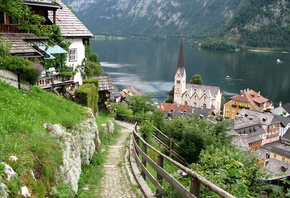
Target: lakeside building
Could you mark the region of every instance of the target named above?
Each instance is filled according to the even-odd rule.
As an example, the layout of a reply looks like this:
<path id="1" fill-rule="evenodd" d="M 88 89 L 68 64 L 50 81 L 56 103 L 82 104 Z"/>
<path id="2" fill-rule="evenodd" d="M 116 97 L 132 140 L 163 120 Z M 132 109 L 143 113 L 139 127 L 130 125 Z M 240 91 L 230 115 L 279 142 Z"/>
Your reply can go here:
<path id="1" fill-rule="evenodd" d="M 211 111 L 214 115 L 218 115 L 220 112 L 222 95 L 219 87 L 215 86 L 202 85 L 192 84 L 186 84 L 186 70 L 184 65 L 183 44 L 182 38 L 181 37 L 179 55 L 176 73 L 175 72 L 174 87 L 174 103 L 181 105 L 189 105 L 193 107 L 193 111 L 199 111 L 199 109 L 206 109 Z"/>
<path id="2" fill-rule="evenodd" d="M 246 90 L 241 90 L 239 95 L 236 95 L 232 97 L 230 97 L 228 102 L 224 104 L 223 116 L 227 118 L 235 119 L 242 109 L 246 109 L 260 111 L 268 111 L 274 108 L 273 103 L 268 99 L 264 97 L 259 93 L 261 92 L 257 92 L 251 89 L 244 89 Z"/>

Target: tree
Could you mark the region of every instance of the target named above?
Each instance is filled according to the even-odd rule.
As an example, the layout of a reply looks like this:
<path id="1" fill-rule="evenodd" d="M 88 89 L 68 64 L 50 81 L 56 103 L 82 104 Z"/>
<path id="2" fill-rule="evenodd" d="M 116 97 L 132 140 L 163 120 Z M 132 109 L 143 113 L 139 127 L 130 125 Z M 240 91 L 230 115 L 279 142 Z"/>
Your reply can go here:
<path id="1" fill-rule="evenodd" d="M 174 85 L 172 88 L 168 93 L 169 97 L 165 100 L 165 103 L 173 103 L 174 101 Z"/>
<path id="2" fill-rule="evenodd" d="M 258 197 L 261 193 L 261 188 L 262 184 L 260 179 L 264 174 L 261 170 L 257 163 L 256 158 L 249 152 L 242 151 L 233 146 L 222 146 L 218 148 L 212 145 L 201 152 L 198 163 L 191 164 L 190 168 L 204 177 L 209 179 L 215 184 L 219 186 L 233 195 L 237 197 Z M 203 190 L 202 194 L 203 194 L 207 197 L 213 196 L 212 192 L 206 189 L 201 189 Z"/>
<path id="3" fill-rule="evenodd" d="M 194 74 L 196 75 L 193 75 L 191 80 L 190 81 L 191 84 L 194 84 L 203 85 L 204 83 L 202 80 L 201 76 L 198 74 Z"/>
<path id="4" fill-rule="evenodd" d="M 146 95 L 133 95 L 126 98 L 126 101 L 129 107 L 133 112 L 134 115 L 139 114 L 141 114 L 156 110 L 157 108 L 157 107 L 154 101 L 152 101 L 153 94 L 148 94 Z"/>

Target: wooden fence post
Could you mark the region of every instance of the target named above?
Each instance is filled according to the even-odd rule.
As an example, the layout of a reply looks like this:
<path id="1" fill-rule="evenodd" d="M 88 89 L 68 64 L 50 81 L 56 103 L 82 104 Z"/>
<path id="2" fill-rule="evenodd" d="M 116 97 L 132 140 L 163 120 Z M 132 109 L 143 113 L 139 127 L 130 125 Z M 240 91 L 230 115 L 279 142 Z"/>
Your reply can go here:
<path id="1" fill-rule="evenodd" d="M 173 140 L 174 139 L 170 138 L 170 142 L 169 151 L 169 157 L 172 158 L 172 154 L 173 144 Z"/>
<path id="2" fill-rule="evenodd" d="M 143 143 L 142 150 L 146 155 L 147 153 L 147 145 Z M 145 181 L 146 181 L 146 176 L 144 171 L 142 170 L 141 174 Z M 146 166 L 146 159 L 145 161 L 144 157 L 142 157 L 142 163 L 144 166 L 145 168 Z"/>
<path id="3" fill-rule="evenodd" d="M 164 166 L 164 158 L 160 155 L 159 154 L 157 163 L 162 169 Z M 162 176 L 158 173 L 157 174 L 157 181 L 158 181 L 161 186 L 163 182 L 163 180 Z M 161 198 L 162 197 L 162 193 L 161 195 L 162 192 L 159 192 L 158 188 L 156 191 L 157 198 Z"/>
<path id="4" fill-rule="evenodd" d="M 192 177 L 190 177 L 191 181 L 190 192 L 195 196 L 198 198 L 199 198 L 200 190 L 200 182 L 196 179 Z"/>

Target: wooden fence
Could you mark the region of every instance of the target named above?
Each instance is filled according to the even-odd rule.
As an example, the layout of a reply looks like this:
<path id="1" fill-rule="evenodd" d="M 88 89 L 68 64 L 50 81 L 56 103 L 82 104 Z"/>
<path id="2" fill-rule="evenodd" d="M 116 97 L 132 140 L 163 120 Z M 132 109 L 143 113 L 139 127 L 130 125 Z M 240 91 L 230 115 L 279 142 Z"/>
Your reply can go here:
<path id="1" fill-rule="evenodd" d="M 147 143 L 137 132 L 137 123 L 135 123 L 135 127 L 133 131 L 133 135 L 131 141 L 132 143 L 130 151 L 132 152 L 131 155 L 133 155 L 137 165 L 141 170 L 141 174 L 144 179 L 147 177 L 156 188 L 156 196 L 160 198 L 163 196 L 163 192 L 164 190 L 162 186 L 163 180 L 166 180 L 182 197 L 189 198 L 198 198 L 200 194 L 200 186 L 201 184 L 208 188 L 220 196 L 226 198 L 233 198 L 235 197 L 212 183 L 193 171 L 189 169 L 183 165 L 175 161 L 169 157 L 163 154 L 159 151 Z M 189 190 L 187 189 L 168 173 L 163 169 L 164 160 L 166 160 L 178 168 L 182 171 L 187 174 L 190 179 L 191 183 Z M 157 154 L 158 158 L 157 162 L 151 159 L 147 154 L 147 148 L 149 148 Z M 157 174 L 157 178 L 154 178 L 147 168 L 146 168 L 148 164 L 155 170 Z M 142 148 L 139 147 L 140 143 L 142 144 Z"/>

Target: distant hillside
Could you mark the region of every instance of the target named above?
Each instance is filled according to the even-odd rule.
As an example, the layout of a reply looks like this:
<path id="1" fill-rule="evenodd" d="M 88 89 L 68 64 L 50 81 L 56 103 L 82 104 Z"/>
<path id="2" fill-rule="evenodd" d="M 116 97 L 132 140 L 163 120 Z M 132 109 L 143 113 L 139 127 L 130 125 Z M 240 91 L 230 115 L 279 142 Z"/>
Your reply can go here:
<path id="1" fill-rule="evenodd" d="M 95 34 L 107 34 L 112 35 L 135 36 L 165 37 L 178 36 L 182 34 L 186 37 L 192 38 L 200 40 L 205 38 L 214 36 L 224 28 L 227 23 L 233 16 L 235 12 L 249 0 L 185 0 L 181 1 L 175 0 L 145 0 L 141 1 L 133 0 L 117 0 L 113 1 L 109 0 L 63 0 L 63 2 L 70 5 L 75 10 L 76 14 L 85 25 Z"/>
<path id="2" fill-rule="evenodd" d="M 221 37 L 226 39 L 235 41 L 241 44 L 253 47 L 266 47 L 275 48 L 290 49 L 290 2 L 285 0 L 250 0 L 244 7 L 237 12 L 229 23 L 225 30 L 220 34 Z"/>

